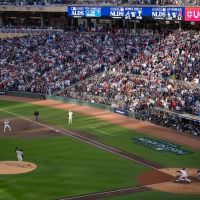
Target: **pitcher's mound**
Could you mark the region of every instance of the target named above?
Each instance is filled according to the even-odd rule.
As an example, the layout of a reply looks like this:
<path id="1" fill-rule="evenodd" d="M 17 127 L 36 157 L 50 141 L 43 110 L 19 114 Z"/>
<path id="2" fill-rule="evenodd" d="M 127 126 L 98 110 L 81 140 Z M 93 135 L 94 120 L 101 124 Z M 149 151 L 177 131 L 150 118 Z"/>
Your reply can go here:
<path id="1" fill-rule="evenodd" d="M 17 161 L 0 161 L 0 175 L 3 174 L 15 174 L 26 173 L 34 170 L 38 167 L 34 164 L 29 162 L 24 162 L 20 163 Z"/>

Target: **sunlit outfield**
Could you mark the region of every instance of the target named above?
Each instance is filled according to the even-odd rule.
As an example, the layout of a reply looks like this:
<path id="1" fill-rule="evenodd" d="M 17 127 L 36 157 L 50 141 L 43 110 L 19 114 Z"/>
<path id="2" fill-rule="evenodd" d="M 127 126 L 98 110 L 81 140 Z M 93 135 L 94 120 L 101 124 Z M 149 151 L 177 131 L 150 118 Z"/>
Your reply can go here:
<path id="1" fill-rule="evenodd" d="M 15 146 L 22 146 L 25 152 L 25 157 L 28 161 L 36 163 L 38 166 L 37 170 L 23 175 L 0 175 L 0 199 L 17 199 L 21 200 L 44 199 L 56 199 L 63 197 L 79 195 L 89 193 L 138 185 L 137 178 L 139 174 L 150 169 L 119 157 L 99 149 L 66 136 L 54 136 L 56 137 L 37 138 L 29 140 L 15 137 L 4 138 L 0 138 L 0 160 L 17 160 L 14 151 Z M 172 153 L 157 152 L 135 144 L 131 141 L 133 137 L 144 136 L 144 133 L 138 133 L 131 130 L 114 125 L 108 123 L 79 113 L 74 113 L 73 125 L 67 125 L 67 111 L 24 103 L 4 101 L 0 101 L 0 109 L 4 109 L 21 116 L 34 119 L 33 113 L 37 109 L 40 113 L 40 120 L 45 123 L 62 128 L 88 133 L 96 136 L 99 140 L 111 145 L 164 165 L 168 167 L 187 167 L 200 168 L 200 152 L 193 149 L 189 149 L 194 153 L 183 156 L 171 154 Z M 10 118 L 15 117 L 0 110 L 0 119 Z M 162 193 L 153 192 L 153 199 L 160 199 Z M 134 196 L 125 196 L 119 200 L 133 199 Z M 141 199 L 149 199 L 145 193 L 136 195 L 141 195 Z M 182 199 L 178 194 L 175 199 Z M 3 123 L 0 127 L 3 128 Z M 184 195 L 186 196 L 191 197 L 190 195 Z"/>

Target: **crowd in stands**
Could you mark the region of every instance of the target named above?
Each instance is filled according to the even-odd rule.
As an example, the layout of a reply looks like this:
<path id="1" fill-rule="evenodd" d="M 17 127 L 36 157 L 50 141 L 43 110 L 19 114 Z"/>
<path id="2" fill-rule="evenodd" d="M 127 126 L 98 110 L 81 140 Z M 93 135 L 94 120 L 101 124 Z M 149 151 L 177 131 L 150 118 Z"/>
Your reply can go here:
<path id="1" fill-rule="evenodd" d="M 119 72 L 108 72 L 101 75 L 102 76 L 93 77 L 84 81 L 77 85 L 73 88 L 66 90 L 66 95 L 70 97 L 87 100 L 88 96 L 91 97 L 95 97 L 99 96 L 102 104 L 106 100 L 106 104 L 125 110 L 133 111 L 133 112 L 147 109 L 153 107 L 158 107 L 172 110 L 183 113 L 189 113 L 197 115 L 200 115 L 200 86 L 193 86 L 187 83 L 181 83 L 171 80 L 165 80 L 157 79 L 146 77 L 141 77 L 119 73 Z M 89 100 L 95 102 L 96 97 Z M 119 102 L 117 106 L 115 102 Z"/>
<path id="2" fill-rule="evenodd" d="M 118 106 L 123 109 L 133 111 L 141 110 L 153 106 L 151 107 L 157 106 L 177 111 L 200 115 L 200 37 L 197 31 L 177 31 L 161 37 L 151 36 L 130 36 L 126 38 L 126 43 L 124 49 L 124 57 L 119 59 L 117 63 L 112 62 L 111 66 L 104 63 L 105 73 L 101 76 L 94 77 L 83 82 L 75 87 L 67 91 L 66 95 L 70 97 L 82 99 L 92 102 L 103 103 L 116 106 L 115 102 L 124 102 Z"/>
<path id="3" fill-rule="evenodd" d="M 132 74 L 136 74 L 149 76 L 157 78 L 167 79 L 171 77 L 171 78 L 180 80 L 185 81 L 194 82 L 200 84 L 200 67 L 196 67 L 200 65 L 200 35 L 198 31 L 176 31 L 170 34 L 166 33 L 163 37 L 155 38 L 150 37 L 141 39 L 129 37 L 129 36 L 125 38 L 126 44 L 126 60 L 122 60 L 119 64 L 115 65 L 115 70 L 117 71 L 128 72 Z"/>
<path id="4" fill-rule="evenodd" d="M 53 93 L 64 89 L 69 85 L 93 75 L 103 70 L 103 62 L 108 63 L 115 62 L 119 59 L 120 53 L 120 42 L 122 47 L 124 46 L 120 36 L 115 40 L 113 40 L 112 35 L 106 34 L 102 36 L 99 34 L 94 33 L 62 32 L 44 32 L 38 35 L 34 35 L 11 39 L 5 39 L 0 44 L 0 88 L 2 89 L 41 93 Z M 119 48 L 118 55 L 114 50 Z"/>
<path id="5" fill-rule="evenodd" d="M 177 131 L 187 133 L 196 136 L 200 136 L 200 121 L 193 120 L 184 118 L 174 114 L 174 113 L 167 112 L 157 109 L 147 109 L 149 110 L 145 110 L 138 112 L 136 112 L 135 115 L 136 119 L 137 119 L 153 123 L 154 124 L 169 128 L 171 128 Z"/>
<path id="6" fill-rule="evenodd" d="M 9 90 L 14 91 L 54 94 L 60 94 L 64 96 L 84 100 L 95 103 L 101 103 L 122 109 L 138 113 L 142 111 L 157 107 L 181 113 L 189 113 L 193 115 L 200 115 L 200 35 L 198 31 L 192 30 L 177 30 L 166 33 L 158 33 L 151 35 L 138 35 L 122 33 L 98 32 L 89 32 L 71 31 L 67 32 L 45 31 L 36 35 L 29 35 L 19 38 L 5 39 L 0 42 L 0 90 L 5 91 Z M 145 120 L 149 120 L 149 115 L 145 115 Z"/>
<path id="7" fill-rule="evenodd" d="M 200 92 L 198 87 L 191 88 L 189 84 L 179 83 L 178 80 L 190 82 L 195 85 L 200 85 L 200 46 L 200 35 L 194 31 L 177 31 L 166 35 L 160 34 L 156 34 L 149 36 L 140 35 L 140 36 L 120 34 L 81 32 L 44 32 L 39 35 L 26 36 L 21 38 L 7 39 L 2 41 L 0 45 L 0 56 L 1 88 L 12 90 L 27 91 L 41 93 L 55 93 L 63 90 L 68 86 L 104 70 L 103 76 L 94 79 L 87 80 L 78 87 L 78 91 L 88 92 L 88 94 L 115 99 L 127 102 L 126 107 L 130 110 L 134 110 L 138 105 L 135 101 L 150 103 L 149 101 L 158 106 L 170 108 L 190 113 L 194 114 L 198 113 L 200 101 L 199 96 Z M 132 75 L 143 76 L 144 78 L 135 77 Z"/>

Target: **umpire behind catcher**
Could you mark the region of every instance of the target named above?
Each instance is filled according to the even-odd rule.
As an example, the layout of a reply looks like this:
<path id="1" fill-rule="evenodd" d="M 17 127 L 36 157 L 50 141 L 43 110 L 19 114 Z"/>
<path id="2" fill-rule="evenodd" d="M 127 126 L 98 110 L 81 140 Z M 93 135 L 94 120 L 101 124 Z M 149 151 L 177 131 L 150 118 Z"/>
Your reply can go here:
<path id="1" fill-rule="evenodd" d="M 35 120 L 38 121 L 39 119 L 39 112 L 37 111 L 34 112 Z"/>

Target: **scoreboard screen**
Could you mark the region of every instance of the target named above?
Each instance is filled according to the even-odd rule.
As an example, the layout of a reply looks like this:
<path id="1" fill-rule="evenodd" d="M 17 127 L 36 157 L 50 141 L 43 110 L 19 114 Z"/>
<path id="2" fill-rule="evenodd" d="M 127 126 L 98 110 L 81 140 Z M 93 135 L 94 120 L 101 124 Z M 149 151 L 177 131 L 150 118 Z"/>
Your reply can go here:
<path id="1" fill-rule="evenodd" d="M 101 7 L 85 7 L 85 17 L 101 17 Z"/>
<path id="2" fill-rule="evenodd" d="M 152 16 L 150 16 L 154 19 L 169 20 L 182 20 L 183 18 L 183 8 L 181 7 L 153 7 L 152 10 Z"/>
<path id="3" fill-rule="evenodd" d="M 69 6 L 68 9 L 68 16 L 82 18 L 80 17 L 93 18 L 98 18 L 103 17 L 121 19 L 131 20 L 133 19 L 140 20 L 145 19 L 166 20 L 183 20 L 184 15 L 186 15 L 185 20 L 188 21 L 192 20 L 197 21 L 199 20 L 200 16 L 200 12 L 199 8 L 169 7 L 152 7 L 130 6 L 122 7 L 112 6 L 108 7 L 108 6 L 103 7 L 99 6 Z"/>
<path id="4" fill-rule="evenodd" d="M 79 18 L 84 17 L 85 16 L 84 7 L 85 6 L 80 7 L 82 6 L 69 6 L 68 9 L 68 16 Z"/>
<path id="5" fill-rule="evenodd" d="M 110 17 L 115 18 L 124 18 L 124 7 L 110 7 Z"/>
<path id="6" fill-rule="evenodd" d="M 125 19 L 141 19 L 143 18 L 142 13 L 143 15 L 143 8 L 141 7 L 125 7 L 124 10 L 124 15 Z"/>

